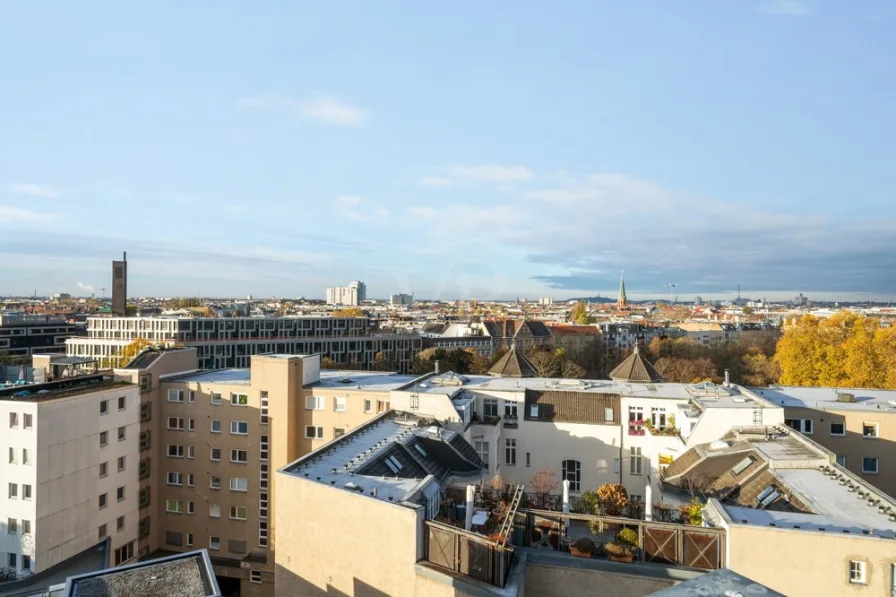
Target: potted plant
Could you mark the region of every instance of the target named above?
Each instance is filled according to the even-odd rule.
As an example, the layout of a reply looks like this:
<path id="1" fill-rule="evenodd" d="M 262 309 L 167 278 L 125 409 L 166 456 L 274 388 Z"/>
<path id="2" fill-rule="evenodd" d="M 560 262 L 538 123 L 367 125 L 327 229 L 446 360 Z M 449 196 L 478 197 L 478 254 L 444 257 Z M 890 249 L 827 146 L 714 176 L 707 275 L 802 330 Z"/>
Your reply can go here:
<path id="1" fill-rule="evenodd" d="M 611 560 L 619 562 L 632 562 L 635 550 L 638 545 L 638 534 L 631 529 L 625 528 L 617 534 L 616 539 L 612 542 L 606 545 L 605 548 Z"/>
<path id="2" fill-rule="evenodd" d="M 595 542 L 589 537 L 584 536 L 575 540 L 570 546 L 570 554 L 576 557 L 585 558 L 591 558 L 594 553 L 596 553 L 597 549 Z"/>

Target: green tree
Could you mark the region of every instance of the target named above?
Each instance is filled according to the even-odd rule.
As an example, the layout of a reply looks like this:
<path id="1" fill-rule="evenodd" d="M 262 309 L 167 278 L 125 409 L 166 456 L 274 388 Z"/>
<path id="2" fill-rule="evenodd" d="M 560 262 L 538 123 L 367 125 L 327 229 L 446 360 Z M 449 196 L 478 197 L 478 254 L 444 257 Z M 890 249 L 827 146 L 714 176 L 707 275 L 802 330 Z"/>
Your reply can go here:
<path id="1" fill-rule="evenodd" d="M 595 323 L 596 319 L 588 313 L 589 309 L 587 304 L 583 301 L 578 301 L 573 307 L 570 313 L 569 319 L 582 325 L 586 325 Z"/>
<path id="2" fill-rule="evenodd" d="M 358 307 L 349 307 L 335 310 L 331 313 L 331 317 L 348 317 L 359 318 L 368 317 L 368 314 L 363 310 Z"/>
<path id="3" fill-rule="evenodd" d="M 748 306 L 744 306 L 742 309 L 742 314 L 748 316 L 753 314 L 754 313 L 754 309 L 752 307 Z"/>

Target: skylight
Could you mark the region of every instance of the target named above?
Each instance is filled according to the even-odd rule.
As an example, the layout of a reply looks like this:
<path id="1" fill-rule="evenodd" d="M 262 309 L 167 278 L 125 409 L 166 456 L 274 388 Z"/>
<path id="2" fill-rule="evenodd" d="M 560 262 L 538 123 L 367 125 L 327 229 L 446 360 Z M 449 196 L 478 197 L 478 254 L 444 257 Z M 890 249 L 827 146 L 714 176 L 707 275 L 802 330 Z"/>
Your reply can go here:
<path id="1" fill-rule="evenodd" d="M 414 446 L 417 451 L 424 457 L 427 457 L 428 455 L 427 453 L 420 444 L 415 444 Z"/>

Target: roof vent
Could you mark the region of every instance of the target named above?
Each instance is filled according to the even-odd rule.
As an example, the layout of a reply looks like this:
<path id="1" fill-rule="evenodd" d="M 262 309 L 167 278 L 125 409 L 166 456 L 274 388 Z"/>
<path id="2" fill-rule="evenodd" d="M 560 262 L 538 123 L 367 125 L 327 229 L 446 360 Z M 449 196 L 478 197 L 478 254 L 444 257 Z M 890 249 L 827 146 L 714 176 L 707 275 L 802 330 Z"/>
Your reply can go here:
<path id="1" fill-rule="evenodd" d="M 846 392 L 837 392 L 837 401 L 840 402 L 852 403 L 856 402 L 854 393 Z"/>
<path id="2" fill-rule="evenodd" d="M 358 489 L 358 487 L 355 483 L 351 482 L 348 482 L 344 484 L 344 488 L 347 489 L 351 490 Z"/>
<path id="3" fill-rule="evenodd" d="M 827 530 L 823 527 L 819 527 L 818 530 L 822 532 L 824 532 Z"/>
<path id="4" fill-rule="evenodd" d="M 332 480 L 330 481 L 331 485 L 335 485 L 335 480 Z"/>

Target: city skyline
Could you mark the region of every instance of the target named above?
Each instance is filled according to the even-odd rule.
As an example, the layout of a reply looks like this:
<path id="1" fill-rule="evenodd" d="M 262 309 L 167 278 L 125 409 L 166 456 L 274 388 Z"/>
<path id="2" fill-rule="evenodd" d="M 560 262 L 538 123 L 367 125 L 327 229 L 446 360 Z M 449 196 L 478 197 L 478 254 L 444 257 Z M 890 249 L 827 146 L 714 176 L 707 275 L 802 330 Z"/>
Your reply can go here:
<path id="1" fill-rule="evenodd" d="M 886 76 L 896 6 L 884 1 L 849 4 L 780 0 L 655 8 L 574 2 L 552 11 L 531 2 L 412 7 L 401 3 L 228 7 L 207 3 L 162 3 L 150 11 L 98 2 L 49 8 L 16 1 L 0 6 L 0 47 L 4 72 L 0 124 L 10 142 L 0 147 L 0 272 L 3 295 L 89 294 L 111 286 L 108 259 L 128 251 L 131 296 L 324 296 L 324 288 L 363 279 L 377 298 L 404 291 L 421 298 L 614 297 L 622 268 L 633 299 L 665 297 L 672 282 L 680 299 L 734 297 L 738 283 L 744 296 L 782 300 L 802 292 L 816 300 L 887 300 L 896 294 L 896 205 L 888 198 L 896 177 L 890 165 L 896 121 L 888 106 L 896 88 Z"/>

